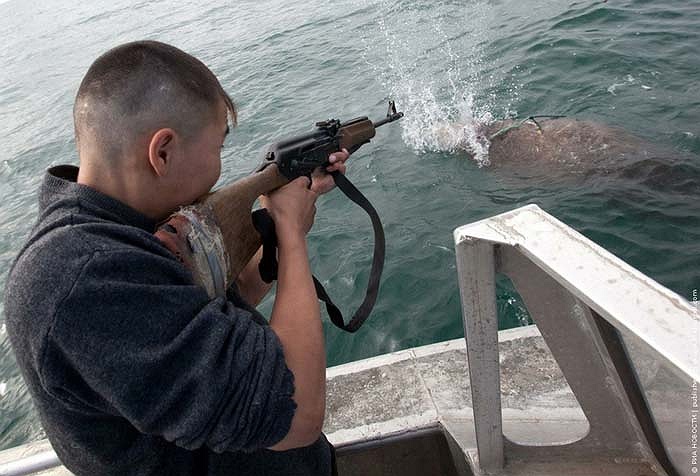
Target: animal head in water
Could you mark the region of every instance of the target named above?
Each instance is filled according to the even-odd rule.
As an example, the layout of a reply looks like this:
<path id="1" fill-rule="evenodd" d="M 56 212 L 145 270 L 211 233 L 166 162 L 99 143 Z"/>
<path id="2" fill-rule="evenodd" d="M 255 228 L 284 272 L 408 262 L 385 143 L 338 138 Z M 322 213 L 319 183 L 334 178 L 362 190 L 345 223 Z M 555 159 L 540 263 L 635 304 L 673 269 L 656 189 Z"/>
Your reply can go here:
<path id="1" fill-rule="evenodd" d="M 488 155 L 490 143 L 488 139 L 488 125 L 475 122 L 462 123 L 456 122 L 442 122 L 435 124 L 431 132 L 437 150 L 452 152 L 466 152 L 470 157 L 475 159 L 480 166 L 489 164 Z"/>

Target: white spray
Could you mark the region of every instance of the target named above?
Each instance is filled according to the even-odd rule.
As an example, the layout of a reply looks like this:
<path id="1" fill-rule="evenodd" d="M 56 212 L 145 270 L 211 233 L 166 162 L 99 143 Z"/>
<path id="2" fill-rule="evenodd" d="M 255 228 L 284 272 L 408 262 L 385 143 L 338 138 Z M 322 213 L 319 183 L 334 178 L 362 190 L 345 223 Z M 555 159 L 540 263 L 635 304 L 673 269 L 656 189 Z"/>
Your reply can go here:
<path id="1" fill-rule="evenodd" d="M 374 37 L 365 40 L 365 59 L 376 74 L 385 89 L 405 115 L 401 122 L 403 141 L 418 152 L 446 152 L 451 153 L 467 150 L 480 166 L 489 164 L 488 153 L 489 141 L 480 134 L 481 126 L 492 122 L 495 99 L 486 93 L 501 81 L 492 73 L 488 75 L 483 72 L 492 68 L 485 58 L 484 48 L 493 32 L 493 8 L 484 1 L 478 1 L 464 5 L 436 4 L 432 2 L 406 2 L 399 0 L 365 0 L 378 9 L 378 25 L 380 42 Z M 511 85 L 508 89 L 511 96 L 504 115 L 514 115 L 509 109 L 518 88 Z"/>

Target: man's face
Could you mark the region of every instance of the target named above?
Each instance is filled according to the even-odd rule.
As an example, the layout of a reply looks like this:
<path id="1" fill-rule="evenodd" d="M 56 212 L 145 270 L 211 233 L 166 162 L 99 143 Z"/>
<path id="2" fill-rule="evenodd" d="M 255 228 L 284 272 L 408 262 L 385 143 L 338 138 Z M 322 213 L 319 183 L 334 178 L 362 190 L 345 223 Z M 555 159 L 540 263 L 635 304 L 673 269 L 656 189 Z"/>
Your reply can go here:
<path id="1" fill-rule="evenodd" d="M 213 121 L 208 124 L 193 138 L 185 142 L 183 149 L 184 160 L 178 171 L 179 182 L 177 194 L 182 198 L 182 204 L 188 204 L 210 191 L 219 178 L 221 170 L 221 151 L 224 140 L 228 132 L 227 110 L 222 101 Z"/>

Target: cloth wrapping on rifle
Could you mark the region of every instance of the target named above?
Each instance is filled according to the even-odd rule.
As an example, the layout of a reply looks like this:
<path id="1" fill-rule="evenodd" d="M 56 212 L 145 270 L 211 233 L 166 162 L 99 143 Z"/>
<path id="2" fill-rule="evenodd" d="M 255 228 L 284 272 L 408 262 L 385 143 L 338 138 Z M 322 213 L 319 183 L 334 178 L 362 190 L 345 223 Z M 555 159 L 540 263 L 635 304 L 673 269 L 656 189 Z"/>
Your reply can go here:
<path id="1" fill-rule="evenodd" d="M 195 282 L 205 288 L 210 298 L 225 296 L 227 285 L 226 279 L 229 268 L 229 258 L 224 245 L 224 240 L 220 229 L 214 218 L 212 211 L 207 206 L 197 205 L 182 208 L 159 227 L 155 235 L 192 273 Z"/>

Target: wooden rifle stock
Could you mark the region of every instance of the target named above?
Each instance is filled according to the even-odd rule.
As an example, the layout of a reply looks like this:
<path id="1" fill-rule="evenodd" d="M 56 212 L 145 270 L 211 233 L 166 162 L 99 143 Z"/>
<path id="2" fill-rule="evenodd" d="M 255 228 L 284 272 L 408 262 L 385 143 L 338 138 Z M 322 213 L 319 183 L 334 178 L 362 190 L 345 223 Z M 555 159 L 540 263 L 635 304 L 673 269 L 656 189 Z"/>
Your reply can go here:
<path id="1" fill-rule="evenodd" d="M 228 255 L 229 265 L 227 276 L 227 283 L 235 280 L 243 269 L 261 246 L 261 237 L 254 227 L 251 218 L 251 211 L 254 203 L 260 195 L 267 193 L 286 184 L 290 181 L 280 173 L 276 164 L 271 164 L 264 168 L 208 194 L 197 202 L 201 206 L 210 211 L 219 227 L 223 237 L 224 245 Z"/>
<path id="2" fill-rule="evenodd" d="M 252 206 L 258 197 L 288 183 L 289 179 L 281 174 L 277 165 L 272 163 L 248 176 L 227 185 L 202 197 L 192 205 L 180 209 L 158 228 L 155 235 L 192 273 L 194 282 L 202 286 L 211 298 L 224 295 L 229 286 L 238 276 L 260 247 L 262 242 L 260 235 L 254 227 L 251 216 Z"/>

